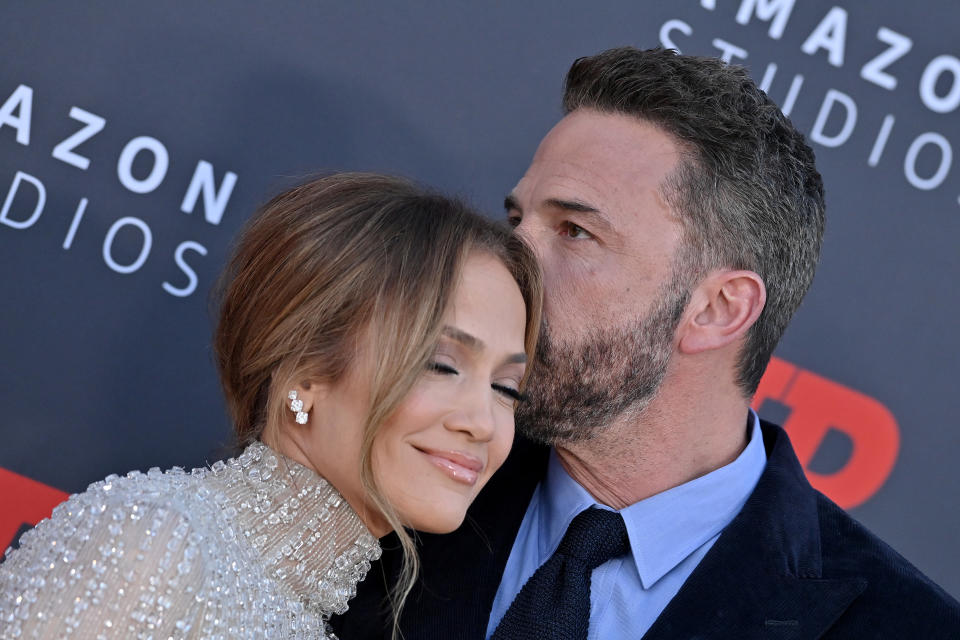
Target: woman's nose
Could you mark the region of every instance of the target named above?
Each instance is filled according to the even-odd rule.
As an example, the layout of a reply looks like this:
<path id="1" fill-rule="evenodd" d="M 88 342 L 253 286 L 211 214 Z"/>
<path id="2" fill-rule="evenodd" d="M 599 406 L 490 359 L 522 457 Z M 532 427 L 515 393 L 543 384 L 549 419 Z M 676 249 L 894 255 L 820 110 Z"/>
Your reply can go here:
<path id="1" fill-rule="evenodd" d="M 445 423 L 448 429 L 465 433 L 475 440 L 480 441 L 488 441 L 492 439 L 496 430 L 494 399 L 488 386 L 485 393 L 476 391 L 461 394 L 458 398 L 456 408 L 449 414 Z"/>

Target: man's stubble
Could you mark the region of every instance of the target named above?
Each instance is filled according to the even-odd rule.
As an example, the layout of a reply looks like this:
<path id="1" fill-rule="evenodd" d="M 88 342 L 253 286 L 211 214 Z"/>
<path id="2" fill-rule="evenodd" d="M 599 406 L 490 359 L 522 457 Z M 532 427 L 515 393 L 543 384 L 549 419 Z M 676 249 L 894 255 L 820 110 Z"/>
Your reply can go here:
<path id="1" fill-rule="evenodd" d="M 674 334 L 690 296 L 689 279 L 682 269 L 675 268 L 671 278 L 661 289 L 648 314 L 625 325 L 588 327 L 583 333 L 587 338 L 575 341 L 560 341 L 552 333 L 548 322 L 544 322 L 533 368 L 526 390 L 527 400 L 517 405 L 516 416 L 517 428 L 528 438 L 549 445 L 566 444 L 588 440 L 599 434 L 618 417 L 627 414 L 638 417 L 655 397 L 661 385 L 672 354 Z"/>

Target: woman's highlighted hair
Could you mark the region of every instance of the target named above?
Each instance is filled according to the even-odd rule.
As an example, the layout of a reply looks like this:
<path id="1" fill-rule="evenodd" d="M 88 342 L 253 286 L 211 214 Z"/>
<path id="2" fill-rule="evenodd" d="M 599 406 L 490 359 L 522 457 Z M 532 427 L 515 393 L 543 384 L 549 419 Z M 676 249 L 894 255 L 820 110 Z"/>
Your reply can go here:
<path id="1" fill-rule="evenodd" d="M 272 198 L 245 226 L 219 285 L 219 319 L 214 338 L 216 361 L 239 446 L 269 435 L 290 419 L 283 404 L 288 390 L 304 380 L 334 383 L 348 371 L 360 344 L 368 344 L 375 358 L 370 401 L 362 448 L 362 478 L 370 500 L 381 511 L 398 536 L 404 555 L 402 573 L 389 598 L 396 622 L 419 569 L 415 546 L 399 515 L 385 499 L 372 471 L 370 451 L 380 427 L 414 386 L 432 354 L 442 328 L 441 323 L 468 254 L 477 251 L 494 256 L 508 268 L 520 288 L 527 309 L 525 350 L 532 361 L 540 323 L 542 291 L 540 271 L 530 250 L 506 228 L 480 216 L 459 200 L 434 193 L 401 178 L 373 174 L 347 173 L 312 180 Z"/>

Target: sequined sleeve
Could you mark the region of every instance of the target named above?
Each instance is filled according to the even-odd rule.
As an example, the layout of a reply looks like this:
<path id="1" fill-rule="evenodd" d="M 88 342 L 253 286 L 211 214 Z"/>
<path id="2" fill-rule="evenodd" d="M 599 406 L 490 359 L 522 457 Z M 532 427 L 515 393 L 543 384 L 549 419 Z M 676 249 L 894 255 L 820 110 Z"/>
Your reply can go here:
<path id="1" fill-rule="evenodd" d="M 11 552 L 0 566 L 0 638 L 85 638 L 190 637 L 200 625 L 201 599 L 204 583 L 210 579 L 200 545 L 202 534 L 192 527 L 187 515 L 172 509 L 162 495 L 143 490 L 147 477 L 139 473 L 123 478 L 110 477 L 57 507 L 51 517 L 23 535 L 20 549 Z"/>

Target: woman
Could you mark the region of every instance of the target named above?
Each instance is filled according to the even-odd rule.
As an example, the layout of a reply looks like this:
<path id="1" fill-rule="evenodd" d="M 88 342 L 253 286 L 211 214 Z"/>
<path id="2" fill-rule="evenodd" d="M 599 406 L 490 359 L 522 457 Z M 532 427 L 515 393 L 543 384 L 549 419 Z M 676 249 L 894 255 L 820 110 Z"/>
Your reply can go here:
<path id="1" fill-rule="evenodd" d="M 326 636 L 329 615 L 342 612 L 380 550 L 376 539 L 395 530 L 406 553 L 406 566 L 391 603 L 397 614 L 416 574 L 416 555 L 407 527 L 438 533 L 458 528 L 471 501 L 508 454 L 513 434 L 513 408 L 521 397 L 526 360 L 533 356 L 540 314 L 541 281 L 532 254 L 508 233 L 453 201 L 394 178 L 362 174 L 345 174 L 315 180 L 275 197 L 248 223 L 224 275 L 214 349 L 224 391 L 243 454 L 205 469 L 110 476 L 57 508 L 51 517 L 23 536 L 21 546 L 0 567 L 0 623 L 5 637 L 153 638 L 313 638 Z"/>

